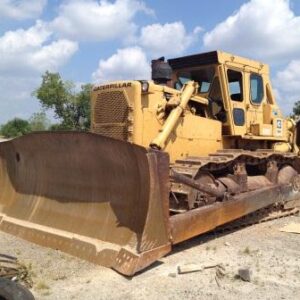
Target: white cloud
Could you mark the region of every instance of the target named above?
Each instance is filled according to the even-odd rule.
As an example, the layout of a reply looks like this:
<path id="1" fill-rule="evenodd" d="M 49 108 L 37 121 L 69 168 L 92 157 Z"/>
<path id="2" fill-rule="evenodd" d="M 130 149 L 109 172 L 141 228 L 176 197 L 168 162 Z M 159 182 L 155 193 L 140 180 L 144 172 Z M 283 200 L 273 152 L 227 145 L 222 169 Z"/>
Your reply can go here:
<path id="1" fill-rule="evenodd" d="M 33 99 L 31 96 L 32 91 L 37 87 L 40 81 L 40 75 L 47 70 L 52 71 L 57 71 L 59 67 L 66 63 L 77 50 L 78 46 L 76 42 L 63 39 L 57 40 L 53 40 L 53 34 L 49 29 L 46 24 L 41 21 L 37 21 L 35 25 L 27 29 L 20 29 L 13 31 L 7 31 L 0 39 L 0 109 L 2 113 L 0 117 L 2 122 L 6 121 L 16 116 L 23 117 L 29 117 L 31 113 L 38 110 L 38 101 Z"/>
<path id="2" fill-rule="evenodd" d="M 106 81 L 130 79 L 149 79 L 151 70 L 145 54 L 141 48 L 137 47 L 128 47 L 130 48 L 119 49 L 116 54 L 114 54 L 106 60 L 100 60 L 98 68 L 92 75 L 94 81 L 102 83 Z"/>
<path id="3" fill-rule="evenodd" d="M 300 57 L 300 17 L 295 15 L 291 9 L 289 0 L 252 0 L 241 6 L 239 10 L 235 12 L 224 21 L 216 25 L 214 29 L 204 35 L 204 45 L 206 49 L 219 49 L 264 60 L 271 62 L 285 62 L 296 57 Z"/>
<path id="4" fill-rule="evenodd" d="M 15 74 L 16 77 L 27 73 L 40 72 L 47 70 L 57 70 L 57 68 L 66 62 L 77 50 L 78 46 L 74 41 L 64 40 L 51 41 L 52 32 L 48 29 L 46 24 L 38 20 L 35 25 L 26 30 L 22 29 L 19 29 L 15 31 L 9 31 L 0 37 L 0 72 L 8 74 Z"/>
<path id="5" fill-rule="evenodd" d="M 106 0 L 99 1 L 95 0 L 70 0 L 63 3 L 59 8 L 59 13 L 52 23 L 52 27 L 62 36 L 73 39 L 82 40 L 102 41 L 107 40 L 112 40 L 116 38 L 131 39 L 137 27 L 133 21 L 133 19 L 138 12 L 151 13 L 153 12 L 142 2 L 137 0 L 117 0 L 113 3 Z"/>
<path id="6" fill-rule="evenodd" d="M 0 18 L 8 18 L 17 20 L 21 20 L 35 18 L 39 16 L 43 11 L 47 3 L 47 0 L 0 0 Z"/>
<path id="7" fill-rule="evenodd" d="M 300 60 L 292 60 L 287 66 L 284 70 L 278 72 L 275 78 L 275 82 L 276 84 L 282 91 L 287 92 L 294 91 L 298 93 L 299 95 L 299 101 L 300 99 Z"/>
<path id="8" fill-rule="evenodd" d="M 293 106 L 295 102 L 300 100 L 300 60 L 293 60 L 288 64 L 286 68 L 281 71 L 277 72 L 277 73 L 274 79 L 274 85 L 276 89 L 279 102 L 284 112 L 287 114 L 291 113 Z"/>
<path id="9" fill-rule="evenodd" d="M 77 51 L 78 47 L 77 43 L 64 39 L 60 39 L 62 40 L 55 41 L 48 45 L 43 46 L 40 50 L 32 54 L 32 64 L 37 69 L 42 72 L 46 70 L 57 70 L 60 66 L 64 65 L 73 54 Z"/>
<path id="10" fill-rule="evenodd" d="M 182 22 L 173 22 L 175 23 L 158 24 L 154 24 L 146 26 L 141 29 L 141 35 L 139 41 L 140 45 L 142 46 L 154 56 L 156 57 L 160 56 L 177 55 L 183 53 L 191 44 L 197 40 L 198 33 L 203 30 L 199 27 L 196 27 L 192 33 L 187 33 L 185 27 Z"/>

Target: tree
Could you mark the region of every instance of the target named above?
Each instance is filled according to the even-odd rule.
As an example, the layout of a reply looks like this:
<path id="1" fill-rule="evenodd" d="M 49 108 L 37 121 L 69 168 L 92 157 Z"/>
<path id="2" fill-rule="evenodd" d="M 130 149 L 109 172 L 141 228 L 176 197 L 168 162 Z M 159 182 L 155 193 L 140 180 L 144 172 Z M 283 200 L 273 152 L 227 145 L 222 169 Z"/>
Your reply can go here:
<path id="1" fill-rule="evenodd" d="M 64 81 L 61 77 L 59 73 L 51 73 L 47 71 L 42 77 L 42 85 L 33 93 L 39 100 L 44 109 L 50 109 L 54 111 L 55 117 L 62 122 L 54 127 L 58 129 L 79 130 L 88 130 L 90 123 L 90 94 L 92 86 L 91 84 L 86 84 L 82 85 L 80 91 L 76 91 L 75 84 L 70 81 Z"/>
<path id="2" fill-rule="evenodd" d="M 2 125 L 0 131 L 3 136 L 7 138 L 15 137 L 23 135 L 30 132 L 31 130 L 31 128 L 29 122 L 26 120 L 21 119 L 19 118 L 15 118 L 15 119 L 8 121 L 6 124 Z"/>
<path id="3" fill-rule="evenodd" d="M 48 129 L 50 126 L 50 122 L 48 118 L 47 117 L 45 112 L 37 112 L 39 113 L 34 113 L 29 120 L 30 126 L 32 131 L 43 131 L 48 130 Z"/>
<path id="4" fill-rule="evenodd" d="M 299 118 L 300 114 L 300 101 L 298 101 L 294 103 L 293 112 L 293 114 L 294 116 Z"/>

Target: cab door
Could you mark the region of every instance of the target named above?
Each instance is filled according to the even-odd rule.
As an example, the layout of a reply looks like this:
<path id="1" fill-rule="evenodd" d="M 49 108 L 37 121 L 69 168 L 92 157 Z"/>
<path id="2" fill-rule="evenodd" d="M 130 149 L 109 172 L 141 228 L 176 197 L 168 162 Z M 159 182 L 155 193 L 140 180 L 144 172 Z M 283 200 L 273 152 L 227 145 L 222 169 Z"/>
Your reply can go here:
<path id="1" fill-rule="evenodd" d="M 228 112 L 231 116 L 231 126 L 232 130 L 231 131 L 233 135 L 243 136 L 246 132 L 246 111 L 245 113 L 246 102 L 245 80 L 244 75 L 242 71 L 236 68 L 229 67 L 225 67 L 225 71 L 227 80 L 227 90 L 228 108 Z"/>
<path id="2" fill-rule="evenodd" d="M 262 75 L 256 72 L 246 72 L 245 76 L 248 83 L 249 89 L 249 95 L 247 98 L 247 132 L 255 136 L 272 136 L 272 125 L 264 123 L 264 104 L 266 101 L 266 95 L 264 79 Z"/>

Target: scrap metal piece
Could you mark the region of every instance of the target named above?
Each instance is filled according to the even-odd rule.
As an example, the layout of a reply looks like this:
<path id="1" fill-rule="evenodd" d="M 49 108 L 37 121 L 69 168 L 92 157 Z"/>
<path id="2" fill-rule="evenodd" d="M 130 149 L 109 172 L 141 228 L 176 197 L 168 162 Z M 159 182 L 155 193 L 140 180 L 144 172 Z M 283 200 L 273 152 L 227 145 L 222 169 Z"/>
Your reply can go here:
<path id="1" fill-rule="evenodd" d="M 291 223 L 287 225 L 279 229 L 281 230 L 279 231 L 291 233 L 295 233 L 300 234 L 300 223 Z"/>
<path id="2" fill-rule="evenodd" d="M 204 269 L 203 265 L 192 263 L 194 264 L 186 264 L 178 266 L 178 274 L 183 274 L 195 272 L 199 272 L 203 270 Z"/>
<path id="3" fill-rule="evenodd" d="M 11 280 L 20 282 L 26 286 L 30 288 L 32 287 L 33 283 L 31 276 L 30 267 L 27 266 L 19 262 L 17 258 L 9 255 L 4 254 L 0 254 L 0 278 L 5 278 Z"/>

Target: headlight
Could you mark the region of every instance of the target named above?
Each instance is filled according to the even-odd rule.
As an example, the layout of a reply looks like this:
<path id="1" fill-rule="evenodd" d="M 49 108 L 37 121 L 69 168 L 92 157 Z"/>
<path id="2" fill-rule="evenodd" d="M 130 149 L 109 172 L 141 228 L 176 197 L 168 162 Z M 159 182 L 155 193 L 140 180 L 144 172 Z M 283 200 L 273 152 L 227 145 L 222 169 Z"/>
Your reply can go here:
<path id="1" fill-rule="evenodd" d="M 141 81 L 141 89 L 143 93 L 149 92 L 148 91 L 149 87 L 149 83 L 146 81 Z"/>

